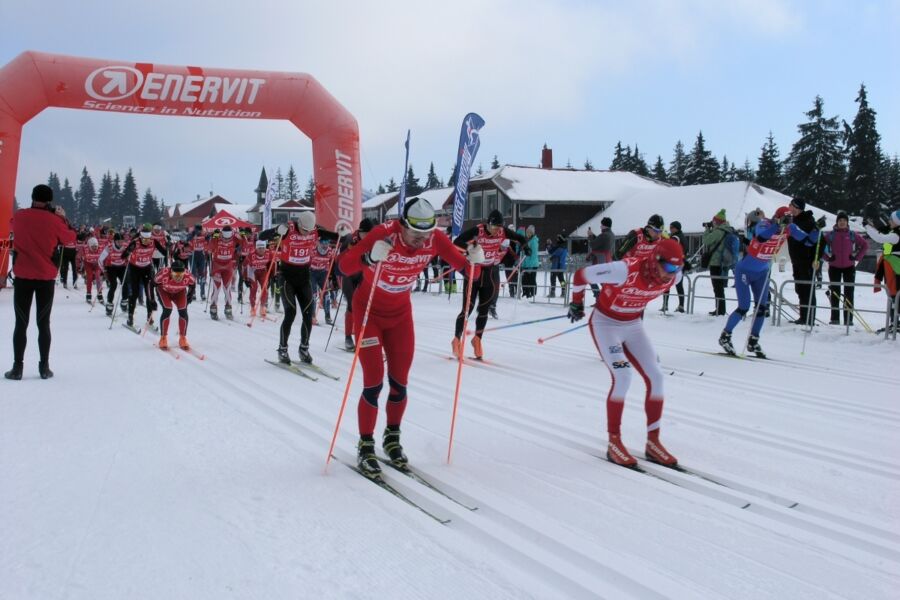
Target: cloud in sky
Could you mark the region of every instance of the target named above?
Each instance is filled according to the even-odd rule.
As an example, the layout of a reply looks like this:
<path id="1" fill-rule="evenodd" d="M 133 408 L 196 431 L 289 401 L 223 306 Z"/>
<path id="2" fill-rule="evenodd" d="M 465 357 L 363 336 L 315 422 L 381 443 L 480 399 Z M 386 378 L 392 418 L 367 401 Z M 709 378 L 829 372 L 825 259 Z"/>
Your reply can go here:
<path id="1" fill-rule="evenodd" d="M 311 73 L 358 118 L 361 132 L 364 186 L 371 187 L 402 175 L 402 141 L 407 127 L 413 130 L 413 165 L 421 177 L 432 160 L 441 178 L 449 176 L 461 117 L 473 109 L 486 118 L 481 159 L 535 164 L 541 143 L 548 141 L 578 166 L 588 154 L 602 167 L 618 137 L 666 159 L 677 136 L 689 145 L 699 127 L 714 129 L 713 144 L 729 134 L 728 115 L 716 116 L 716 107 L 700 108 L 690 94 L 693 85 L 709 85 L 721 101 L 754 103 L 745 96 L 784 83 L 739 63 L 723 73 L 721 55 L 752 56 L 756 45 L 787 53 L 787 64 L 804 59 L 796 44 L 817 27 L 814 11 L 821 5 L 775 0 L 605 2 L 601 1 L 495 1 L 260 2 L 227 7 L 218 2 L 156 2 L 151 5 L 55 2 L 14 3 L 0 0 L 0 18 L 19 25 L 0 41 L 0 63 L 27 49 L 121 60 Z M 171 204 L 213 189 L 236 202 L 249 202 L 261 166 L 295 166 L 303 179 L 311 172 L 310 143 L 289 124 L 98 115 L 80 111 L 48 111 L 26 126 L 18 186 L 20 198 L 51 169 L 75 179 L 85 163 L 97 181 L 101 171 L 134 168 L 141 187 L 151 186 Z M 727 139 L 729 155 L 742 152 L 753 157 L 769 129 L 785 120 L 781 151 L 788 152 L 792 131 L 816 93 L 828 94 L 812 85 L 796 92 L 801 100 L 785 97 L 778 114 L 751 119 L 753 139 Z M 896 76 L 892 85 L 866 79 L 875 97 L 897 98 Z M 851 74 L 841 93 L 851 99 L 863 74 Z M 871 3 L 866 6 L 883 17 L 897 9 L 889 3 Z M 684 135 L 662 120 L 684 121 Z M 853 105 L 844 101 L 840 113 L 849 120 Z M 48 31 L 66 31 L 66 35 L 47 35 Z M 735 136 L 745 134 L 735 123 Z"/>

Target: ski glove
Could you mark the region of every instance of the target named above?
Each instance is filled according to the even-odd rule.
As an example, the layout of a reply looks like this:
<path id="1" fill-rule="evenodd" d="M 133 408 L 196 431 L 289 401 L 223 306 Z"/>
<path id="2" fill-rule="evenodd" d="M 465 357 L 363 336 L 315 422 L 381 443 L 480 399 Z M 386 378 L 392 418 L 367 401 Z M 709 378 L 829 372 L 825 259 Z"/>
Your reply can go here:
<path id="1" fill-rule="evenodd" d="M 817 227 L 820 229 L 824 229 L 826 225 L 826 219 L 824 215 L 823 214 L 816 222 Z"/>
<path id="2" fill-rule="evenodd" d="M 475 264 L 481 264 L 485 262 L 485 254 L 483 248 L 478 244 L 472 244 L 467 247 L 466 252 L 467 258 L 470 263 Z"/>
<path id="3" fill-rule="evenodd" d="M 526 257 L 530 257 L 532 254 L 532 250 L 530 246 L 528 245 L 523 245 L 523 251 Z"/>
<path id="4" fill-rule="evenodd" d="M 368 261 L 373 264 L 384 260 L 389 254 L 393 250 L 393 246 L 389 242 L 382 240 L 377 240 L 368 254 Z"/>
<path id="5" fill-rule="evenodd" d="M 568 312 L 568 316 L 569 320 L 573 323 L 582 319 L 585 315 L 583 303 L 572 302 L 569 306 Z"/>
<path id="6" fill-rule="evenodd" d="M 781 218 L 780 217 L 779 224 L 783 226 L 788 226 L 792 223 L 793 219 L 792 215 L 788 214 L 784 214 Z"/>

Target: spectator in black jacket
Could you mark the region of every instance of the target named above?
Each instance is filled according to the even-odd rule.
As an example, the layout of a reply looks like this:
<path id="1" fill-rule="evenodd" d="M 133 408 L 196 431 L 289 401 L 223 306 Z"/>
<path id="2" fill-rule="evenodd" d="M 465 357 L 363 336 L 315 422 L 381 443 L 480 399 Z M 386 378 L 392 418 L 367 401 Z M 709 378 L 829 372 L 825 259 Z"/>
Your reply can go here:
<path id="1" fill-rule="evenodd" d="M 793 322 L 797 324 L 811 324 L 815 322 L 815 312 L 816 300 L 811 283 L 816 275 L 817 257 L 817 244 L 807 239 L 799 242 L 792 237 L 788 237 L 788 249 L 792 266 L 793 278 L 799 283 L 795 283 L 795 290 L 798 296 L 799 318 Z M 811 211 L 805 209 L 806 203 L 802 198 L 794 197 L 789 206 L 794 224 L 804 232 L 809 233 L 819 228 Z"/>
<path id="2" fill-rule="evenodd" d="M 676 221 L 672 221 L 669 226 L 669 237 L 678 241 L 682 248 L 684 255 L 687 256 L 687 249 L 680 222 Z M 678 295 L 678 306 L 674 312 L 684 313 L 684 303 L 685 295 L 684 293 L 683 278 L 678 278 L 678 282 L 675 287 Z M 663 299 L 663 312 L 668 311 L 669 289 L 664 292 Z"/>

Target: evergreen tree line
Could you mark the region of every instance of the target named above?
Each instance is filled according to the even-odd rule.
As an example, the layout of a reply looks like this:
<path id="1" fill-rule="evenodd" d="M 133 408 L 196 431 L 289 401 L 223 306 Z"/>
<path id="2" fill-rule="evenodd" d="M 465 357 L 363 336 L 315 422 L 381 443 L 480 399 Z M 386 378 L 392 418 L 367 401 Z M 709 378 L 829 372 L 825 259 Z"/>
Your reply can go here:
<path id="1" fill-rule="evenodd" d="M 787 157 L 782 160 L 771 131 L 762 146 L 754 170 L 748 158 L 739 168 L 725 156 L 719 161 L 708 148 L 701 130 L 689 154 L 680 140 L 676 143 L 672 158 L 666 166 L 658 155 L 652 168 L 648 165 L 636 143 L 634 149 L 617 142 L 609 169 L 628 171 L 677 186 L 735 181 L 749 181 L 794 196 L 798 196 L 819 207 L 832 212 L 844 210 L 852 214 L 860 214 L 867 202 L 875 201 L 887 208 L 900 204 L 900 160 L 897 155 L 889 156 L 882 151 L 876 124 L 876 113 L 868 103 L 865 85 L 861 85 L 856 100 L 858 111 L 851 125 L 837 116 L 826 117 L 823 98 L 816 96 L 812 109 L 805 113 L 808 121 L 798 124 L 799 138 L 793 145 Z M 594 169 L 588 158 L 583 168 L 590 170 Z"/>
<path id="2" fill-rule="evenodd" d="M 100 188 L 97 189 L 86 167 L 83 167 L 77 189 L 73 189 L 69 179 L 65 178 L 61 181 L 59 175 L 54 172 L 50 173 L 47 183 L 52 190 L 55 204 L 64 208 L 70 222 L 77 225 L 90 225 L 107 223 L 117 227 L 122 225 L 124 216 L 134 216 L 137 223 L 158 221 L 162 218 L 165 208 L 148 187 L 141 198 L 131 167 L 122 180 L 117 172 L 114 176 L 108 171 L 102 175 Z"/>
<path id="3" fill-rule="evenodd" d="M 290 164 L 286 177 L 279 166 L 274 172 L 275 188 L 275 200 L 302 200 L 312 207 L 315 199 L 315 182 L 313 176 L 309 176 L 306 186 L 302 192 L 300 188 L 299 179 L 293 166 Z"/>

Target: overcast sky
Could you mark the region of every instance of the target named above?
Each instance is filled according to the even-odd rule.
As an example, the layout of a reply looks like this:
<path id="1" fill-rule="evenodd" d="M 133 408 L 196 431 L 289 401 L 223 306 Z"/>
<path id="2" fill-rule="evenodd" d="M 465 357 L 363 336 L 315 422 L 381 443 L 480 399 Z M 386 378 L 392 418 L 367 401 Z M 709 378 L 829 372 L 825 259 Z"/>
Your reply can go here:
<path id="1" fill-rule="evenodd" d="M 739 165 L 748 157 L 754 165 L 770 129 L 785 157 L 817 93 L 823 97 L 826 111 L 851 121 L 858 108 L 854 101 L 860 82 L 866 84 L 885 152 L 900 154 L 900 0 L 839 2 L 826 0 L 622 1 L 429 0 L 352 2 L 343 0 L 226 3 L 206 1 L 129 2 L 0 0 L 0 65 L 26 49 L 122 61 L 311 73 L 360 121 L 363 187 L 373 189 L 391 177 L 401 180 L 405 131 L 412 129 L 411 162 L 422 182 L 432 160 L 440 177 L 447 180 L 454 161 L 461 119 L 468 112 L 478 112 L 486 121 L 477 162 L 487 167 L 495 153 L 503 163 L 537 165 L 544 142 L 553 148 L 555 165 L 581 167 L 588 156 L 597 169 L 608 167 L 616 141 L 638 146 L 651 166 L 659 153 L 667 163 L 679 138 L 689 150 L 701 128 L 711 151 L 721 160 L 723 153 Z M 311 171 L 310 141 L 287 122 L 155 117 L 48 108 L 25 126 L 17 185 L 19 201 L 52 170 L 76 183 L 85 165 L 98 186 L 101 172 L 134 170 L 141 193 L 148 186 L 170 206 L 213 191 L 236 203 L 251 203 L 261 167 L 294 166 L 304 184 Z"/>

